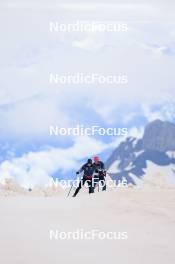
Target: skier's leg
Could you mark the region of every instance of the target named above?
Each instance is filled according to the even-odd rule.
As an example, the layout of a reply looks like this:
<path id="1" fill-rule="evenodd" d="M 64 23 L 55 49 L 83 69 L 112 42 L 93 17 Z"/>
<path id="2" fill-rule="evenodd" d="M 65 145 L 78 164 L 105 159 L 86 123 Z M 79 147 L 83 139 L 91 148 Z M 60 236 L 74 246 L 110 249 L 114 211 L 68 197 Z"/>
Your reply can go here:
<path id="1" fill-rule="evenodd" d="M 88 181 L 89 189 L 89 194 L 94 193 L 93 182 L 94 181 L 90 180 Z"/>
<path id="2" fill-rule="evenodd" d="M 97 175 L 95 175 L 92 180 L 92 187 L 93 193 L 95 189 L 97 184 L 99 183 L 99 176 Z"/>
<path id="3" fill-rule="evenodd" d="M 76 190 L 73 196 L 73 197 L 77 197 L 76 196 L 84 184 L 86 180 L 83 176 L 83 179 L 81 179 L 79 185 Z"/>
<path id="4" fill-rule="evenodd" d="M 104 176 L 103 182 L 103 186 L 102 191 L 106 191 L 107 188 L 106 183 L 105 177 Z"/>
<path id="5" fill-rule="evenodd" d="M 102 187 L 102 191 L 106 191 L 107 186 L 106 185 L 106 181 L 104 176 L 100 176 L 100 178 L 99 183 L 100 183 Z"/>

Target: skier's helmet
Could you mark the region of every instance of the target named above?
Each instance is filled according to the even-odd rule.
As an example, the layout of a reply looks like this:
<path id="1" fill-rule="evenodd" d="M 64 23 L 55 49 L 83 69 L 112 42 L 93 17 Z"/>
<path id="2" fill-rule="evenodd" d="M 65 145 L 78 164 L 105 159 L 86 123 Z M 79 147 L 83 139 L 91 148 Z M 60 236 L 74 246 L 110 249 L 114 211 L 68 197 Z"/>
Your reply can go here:
<path id="1" fill-rule="evenodd" d="M 94 157 L 94 162 L 96 162 L 100 161 L 100 158 L 97 156 Z"/>
<path id="2" fill-rule="evenodd" d="M 88 164 L 92 164 L 92 159 L 88 159 L 87 162 Z"/>

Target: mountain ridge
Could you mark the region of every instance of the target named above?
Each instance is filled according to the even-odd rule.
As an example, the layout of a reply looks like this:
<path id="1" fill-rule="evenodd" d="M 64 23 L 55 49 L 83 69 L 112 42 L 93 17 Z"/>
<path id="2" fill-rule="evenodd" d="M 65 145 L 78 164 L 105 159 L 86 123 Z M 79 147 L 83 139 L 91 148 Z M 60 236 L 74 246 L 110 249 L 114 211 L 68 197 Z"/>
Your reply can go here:
<path id="1" fill-rule="evenodd" d="M 147 174 L 148 166 L 149 162 L 156 165 L 161 172 L 161 168 L 166 166 L 168 167 L 172 166 L 171 170 L 174 174 L 175 179 L 175 124 L 166 121 L 156 120 L 146 125 L 143 137 L 140 139 L 129 137 L 117 147 L 109 158 L 106 162 L 106 167 L 111 178 L 117 180 L 121 180 L 124 178 L 128 181 L 126 182 L 136 185 L 135 177 L 142 179 Z"/>

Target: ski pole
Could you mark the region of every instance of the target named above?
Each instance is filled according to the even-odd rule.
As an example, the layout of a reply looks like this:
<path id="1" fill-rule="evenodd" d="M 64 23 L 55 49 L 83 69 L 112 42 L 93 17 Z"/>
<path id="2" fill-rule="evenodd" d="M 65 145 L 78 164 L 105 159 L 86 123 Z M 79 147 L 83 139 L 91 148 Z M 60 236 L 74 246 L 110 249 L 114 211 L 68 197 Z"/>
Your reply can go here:
<path id="1" fill-rule="evenodd" d="M 73 185 L 73 182 L 71 186 L 71 187 L 67 195 L 67 199 L 68 198 L 72 189 Z"/>

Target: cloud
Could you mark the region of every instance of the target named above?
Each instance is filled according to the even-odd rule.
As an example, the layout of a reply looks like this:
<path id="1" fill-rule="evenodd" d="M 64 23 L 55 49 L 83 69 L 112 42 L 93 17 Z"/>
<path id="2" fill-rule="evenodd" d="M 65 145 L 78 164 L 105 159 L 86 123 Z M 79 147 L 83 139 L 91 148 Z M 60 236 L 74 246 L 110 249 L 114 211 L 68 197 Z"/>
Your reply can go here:
<path id="1" fill-rule="evenodd" d="M 104 43 L 100 41 L 99 40 L 99 39 L 95 37 L 95 34 L 94 34 L 87 36 L 84 38 L 80 40 L 75 40 L 72 42 L 72 46 L 78 48 L 85 50 L 89 50 L 90 51 L 95 52 L 103 47 L 104 47 Z"/>
<path id="2" fill-rule="evenodd" d="M 173 55 L 175 54 L 175 50 L 174 49 L 170 47 L 165 45 L 151 44 L 144 44 L 142 45 L 144 49 L 149 51 L 158 56 L 165 55 Z"/>
<path id="3" fill-rule="evenodd" d="M 162 104 L 156 105 L 158 106 L 152 105 L 144 105 L 142 106 L 143 114 L 147 119 L 149 122 L 153 121 L 157 119 L 159 119 L 163 121 L 174 121 L 175 113 L 175 104 L 174 99 L 169 99 L 164 101 L 163 100 Z"/>
<path id="4" fill-rule="evenodd" d="M 49 129 L 50 125 L 55 124 L 59 124 L 64 127 L 68 127 L 70 123 L 69 116 L 64 113 L 62 108 L 60 109 L 57 103 L 53 97 L 35 96 L 29 99 L 16 102 L 18 103 L 11 104 L 0 108 L 0 114 L 2 122 L 1 129 L 1 136 L 6 134 L 6 136 L 11 134 L 15 137 L 24 137 L 28 136 L 34 137 L 38 137 L 42 136 L 49 137 Z"/>
<path id="5" fill-rule="evenodd" d="M 138 117 L 139 113 L 137 112 L 131 112 L 129 113 L 123 117 L 123 123 L 127 125 L 127 124 L 131 122 L 137 117 Z"/>
<path id="6" fill-rule="evenodd" d="M 131 4 L 128 0 L 124 6 L 121 1 L 108 1 L 82 1 L 86 4 L 75 2 L 58 2 L 40 1 L 36 4 L 32 1 L 27 5 L 27 1 L 23 4 L 19 2 L 1 10 L 0 20 L 2 27 L 1 35 L 0 52 L 1 59 L 0 66 L 1 75 L 0 80 L 0 101 L 1 137 L 5 135 L 10 138 L 13 134 L 16 141 L 33 138 L 39 139 L 44 136 L 46 143 L 50 140 L 48 131 L 49 125 L 59 125 L 63 127 L 72 127 L 76 123 L 108 126 L 112 124 L 117 127 L 127 125 L 131 128 L 130 135 L 137 136 L 142 134 L 142 125 L 137 129 L 136 124 L 144 123 L 145 119 L 151 121 L 157 118 L 172 120 L 175 112 L 173 104 L 163 98 L 168 94 L 172 99 L 175 95 L 174 84 L 174 75 L 175 61 L 174 56 L 161 56 L 174 53 L 174 10 L 171 5 L 164 5 L 149 4 L 145 1 L 134 1 L 138 4 Z M 28 153 L 19 158 L 14 158 L 10 161 L 4 161 L 0 166 L 1 178 L 8 176 L 13 177 L 26 186 L 47 182 L 50 176 L 57 170 L 66 171 L 75 169 L 79 164 L 80 160 L 114 146 L 121 139 L 117 138 L 115 142 L 107 143 L 106 139 L 81 138 L 74 142 L 73 146 L 66 149 L 56 148 L 51 146 L 49 150 Z M 70 23 L 78 20 L 99 21 L 118 21 L 127 22 L 129 26 L 129 31 L 123 34 L 117 33 L 94 34 L 70 33 L 52 34 L 49 30 L 49 22 L 55 20 L 61 21 L 62 17 L 64 23 Z M 102 75 L 109 75 L 128 74 L 128 85 L 81 85 L 49 86 L 48 77 L 50 72 L 62 74 L 79 72 L 88 73 L 98 73 Z"/>
<path id="7" fill-rule="evenodd" d="M 30 152 L 18 158 L 16 157 L 11 160 L 6 160 L 0 164 L 0 181 L 3 182 L 7 178 L 12 178 L 22 186 L 26 188 L 37 186 L 43 186 L 49 184 L 52 176 L 55 172 L 60 171 L 63 173 L 69 172 L 73 170 L 77 170 L 80 165 L 80 161 L 87 158 L 92 157 L 92 155 L 98 154 L 112 146 L 115 148 L 116 142 L 106 144 L 100 141 L 93 138 L 87 137 L 76 137 L 74 143 L 71 147 L 64 149 L 60 148 L 56 148 L 50 147 L 50 149 L 44 151 L 34 152 Z"/>
<path id="8" fill-rule="evenodd" d="M 129 130 L 128 136 L 140 139 L 141 138 L 143 137 L 144 131 L 144 127 L 142 126 L 140 127 L 131 127 Z"/>

